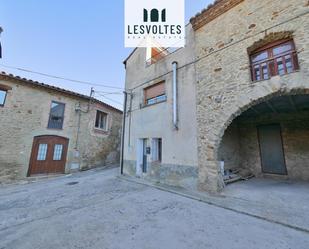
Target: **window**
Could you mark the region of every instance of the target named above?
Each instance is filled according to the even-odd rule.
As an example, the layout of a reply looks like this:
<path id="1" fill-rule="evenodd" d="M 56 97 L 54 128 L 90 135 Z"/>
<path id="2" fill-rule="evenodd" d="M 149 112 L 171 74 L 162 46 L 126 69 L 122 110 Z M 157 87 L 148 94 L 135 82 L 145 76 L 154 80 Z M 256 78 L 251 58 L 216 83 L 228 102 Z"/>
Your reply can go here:
<path id="1" fill-rule="evenodd" d="M 150 105 L 165 101 L 166 100 L 165 87 L 165 82 L 160 82 L 160 83 L 153 85 L 144 89 L 145 103 L 145 105 Z"/>
<path id="2" fill-rule="evenodd" d="M 48 128 L 53 129 L 62 129 L 63 125 L 64 118 L 64 114 L 65 104 L 53 101 L 52 102 L 51 107 L 49 120 L 48 124 Z"/>
<path id="3" fill-rule="evenodd" d="M 162 160 L 162 138 L 153 138 L 152 141 L 152 161 L 157 161 L 161 162 Z"/>
<path id="4" fill-rule="evenodd" d="M 2 90 L 0 88 L 0 106 L 4 106 L 6 98 L 7 92 L 8 91 Z"/>
<path id="5" fill-rule="evenodd" d="M 63 145 L 61 144 L 55 144 L 54 149 L 53 160 L 56 161 L 60 161 L 62 157 L 62 155 Z"/>
<path id="6" fill-rule="evenodd" d="M 255 52 L 250 56 L 252 76 L 253 81 L 265 80 L 270 78 L 271 76 L 288 74 L 297 70 L 298 68 L 298 62 L 297 55 L 294 44 L 292 40 L 281 40 L 263 47 Z"/>
<path id="7" fill-rule="evenodd" d="M 42 161 L 46 160 L 47 150 L 48 147 L 47 144 L 39 144 L 38 154 L 37 155 L 37 159 L 38 161 Z"/>
<path id="8" fill-rule="evenodd" d="M 96 128 L 101 129 L 106 131 L 107 129 L 107 114 L 101 111 L 97 110 L 96 114 L 95 127 Z"/>
<path id="9" fill-rule="evenodd" d="M 162 59 L 168 55 L 170 54 L 170 53 L 169 49 L 157 47 L 148 47 L 146 53 L 146 64 L 149 65 L 153 64 Z"/>

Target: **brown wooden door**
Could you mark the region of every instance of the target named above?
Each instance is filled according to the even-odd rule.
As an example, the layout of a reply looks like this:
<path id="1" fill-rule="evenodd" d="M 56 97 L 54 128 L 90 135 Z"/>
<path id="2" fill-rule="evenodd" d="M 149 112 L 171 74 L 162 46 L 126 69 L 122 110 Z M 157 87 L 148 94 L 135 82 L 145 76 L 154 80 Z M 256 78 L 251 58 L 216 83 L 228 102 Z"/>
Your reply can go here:
<path id="1" fill-rule="evenodd" d="M 67 138 L 56 136 L 45 136 L 34 137 L 31 155 L 30 164 L 28 175 L 39 174 L 65 173 L 66 158 L 67 154 L 68 144 L 69 140 Z"/>

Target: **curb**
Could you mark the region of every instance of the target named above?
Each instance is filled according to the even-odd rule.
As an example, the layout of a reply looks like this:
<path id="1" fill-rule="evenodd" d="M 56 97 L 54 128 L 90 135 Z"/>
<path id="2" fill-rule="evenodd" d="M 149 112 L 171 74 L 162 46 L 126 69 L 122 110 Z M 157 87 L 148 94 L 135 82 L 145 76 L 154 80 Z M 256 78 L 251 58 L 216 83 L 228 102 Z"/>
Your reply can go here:
<path id="1" fill-rule="evenodd" d="M 199 197 L 192 194 L 189 194 L 182 192 L 170 189 L 166 187 L 157 185 L 134 179 L 130 177 L 120 175 L 116 177 L 120 179 L 126 181 L 135 183 L 154 188 L 163 191 L 178 195 L 187 198 L 197 201 L 205 203 L 209 205 L 221 208 L 241 214 L 256 218 L 265 221 L 276 224 L 293 229 L 299 231 L 304 232 L 309 234 L 309 229 L 308 229 L 293 225 L 283 222 L 268 218 L 255 214 L 248 212 L 243 211 L 230 207 L 225 206 L 215 202 L 206 197 Z M 215 198 L 217 197 L 212 197 Z"/>

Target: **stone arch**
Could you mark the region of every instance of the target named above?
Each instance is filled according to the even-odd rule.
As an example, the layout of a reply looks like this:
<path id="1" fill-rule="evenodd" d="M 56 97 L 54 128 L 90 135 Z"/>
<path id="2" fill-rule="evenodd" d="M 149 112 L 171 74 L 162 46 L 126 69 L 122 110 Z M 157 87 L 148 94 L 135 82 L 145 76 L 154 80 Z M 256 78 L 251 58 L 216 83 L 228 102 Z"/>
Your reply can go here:
<path id="1" fill-rule="evenodd" d="M 218 155 L 218 150 L 222 141 L 225 132 L 235 119 L 243 113 L 253 107 L 261 103 L 269 100 L 275 97 L 283 96 L 287 95 L 308 94 L 309 96 L 309 88 L 294 88 L 290 90 L 282 89 L 278 90 L 252 100 L 242 106 L 238 107 L 234 113 L 230 114 L 226 121 L 225 121 L 221 127 L 219 132 L 218 139 L 216 142 L 215 147 L 215 156 L 216 154 L 215 160 L 217 161 L 219 160 Z"/>
<path id="2" fill-rule="evenodd" d="M 205 153 L 202 155 L 203 161 L 199 161 L 199 182 L 198 186 L 200 190 L 204 190 L 210 192 L 216 192 L 221 191 L 224 187 L 223 178 L 220 173 L 220 164 L 219 151 L 222 140 L 226 130 L 236 118 L 249 109 L 254 106 L 278 96 L 304 94 L 309 94 L 309 87 L 300 82 L 296 82 L 293 86 L 289 87 L 282 83 L 278 86 L 259 86 L 249 94 L 245 96 L 240 96 L 241 101 L 239 101 L 233 105 L 228 105 L 228 110 L 221 110 L 220 113 L 222 114 L 220 120 L 223 122 L 217 122 L 220 124 L 212 131 L 213 135 L 203 146 L 199 148 L 199 153 Z M 267 84 L 272 84 L 268 80 Z M 206 161 L 203 159 L 206 158 Z"/>
<path id="3" fill-rule="evenodd" d="M 247 48 L 248 54 L 251 54 L 256 50 L 268 44 L 279 40 L 288 39 L 292 39 L 293 37 L 293 32 L 291 31 L 284 31 L 280 32 L 273 32 L 265 35 L 264 38 L 261 39 L 255 42 L 249 47 Z"/>

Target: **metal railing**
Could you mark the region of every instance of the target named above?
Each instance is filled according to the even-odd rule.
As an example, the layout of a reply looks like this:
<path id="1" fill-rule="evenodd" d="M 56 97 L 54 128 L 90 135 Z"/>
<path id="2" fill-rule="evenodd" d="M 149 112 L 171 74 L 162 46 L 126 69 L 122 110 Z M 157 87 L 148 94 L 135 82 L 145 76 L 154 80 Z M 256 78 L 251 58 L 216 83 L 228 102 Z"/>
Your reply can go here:
<path id="1" fill-rule="evenodd" d="M 295 51 L 290 51 L 265 60 L 261 60 L 253 63 L 251 63 L 251 68 L 252 80 L 255 81 L 265 80 L 268 79 L 273 76 L 278 75 L 282 75 L 294 72 L 299 69 L 297 54 L 297 51 L 293 50 Z"/>

